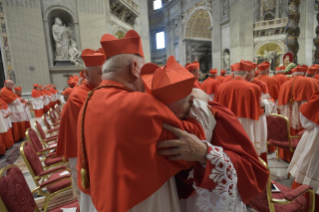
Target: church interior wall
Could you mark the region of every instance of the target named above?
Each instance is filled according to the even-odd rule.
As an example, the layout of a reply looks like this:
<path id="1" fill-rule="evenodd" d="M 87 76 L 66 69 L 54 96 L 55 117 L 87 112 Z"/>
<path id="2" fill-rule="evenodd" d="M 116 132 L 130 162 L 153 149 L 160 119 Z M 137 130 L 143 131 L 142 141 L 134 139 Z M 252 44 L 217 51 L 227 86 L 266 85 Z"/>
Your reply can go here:
<path id="1" fill-rule="evenodd" d="M 300 30 L 300 34 L 298 40 L 299 44 L 298 59 L 298 63 L 307 65 L 308 66 L 312 64 L 312 60 L 313 56 L 312 57 L 313 41 L 313 31 L 316 31 L 314 30 L 312 20 L 313 22 L 314 6 L 314 1 L 312 0 L 301 0 L 300 3 L 299 9 L 300 13 L 300 20 L 299 24 Z"/>
<path id="2" fill-rule="evenodd" d="M 16 86 L 21 86 L 24 93 L 30 93 L 33 88 L 33 83 L 50 84 L 50 79 L 48 63 L 42 17 L 42 12 L 39 0 L 35 0 L 31 1 L 19 1 L 20 3 L 13 1 L 7 1 L 4 3 L 7 22 L 7 28 L 9 36 L 9 40 L 11 49 L 11 53 L 12 67 L 15 74 Z"/>

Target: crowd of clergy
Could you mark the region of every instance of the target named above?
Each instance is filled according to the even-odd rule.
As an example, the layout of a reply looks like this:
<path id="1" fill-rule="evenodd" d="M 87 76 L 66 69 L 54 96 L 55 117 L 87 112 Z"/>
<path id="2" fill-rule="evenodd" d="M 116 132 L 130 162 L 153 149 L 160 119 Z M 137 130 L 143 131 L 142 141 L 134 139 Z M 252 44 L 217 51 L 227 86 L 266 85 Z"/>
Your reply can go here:
<path id="1" fill-rule="evenodd" d="M 101 48 L 97 50 L 85 49 L 81 54 L 86 67 L 79 76 L 71 76 L 68 81 L 69 87 L 63 91 L 63 97 L 59 98 L 54 85 L 42 86 L 35 84 L 32 93 L 32 103 L 36 118 L 40 117 L 56 104 L 63 104 L 57 139 L 56 156 L 65 156 L 68 160 L 74 185 L 74 192 L 79 202 L 80 210 L 86 212 L 171 212 L 246 211 L 246 205 L 254 205 L 253 200 L 265 191 L 270 175 L 267 165 L 267 151 L 276 152 L 276 142 L 269 142 L 267 131 L 267 117 L 277 114 L 287 117 L 290 122 L 290 135 L 300 138 L 293 141 L 294 152 L 284 148 L 279 148 L 277 153 L 280 158 L 290 163 L 288 171 L 294 178 L 292 190 L 305 184 L 310 186 L 316 194 L 315 199 L 315 211 L 319 211 L 319 116 L 319 65 L 307 66 L 299 65 L 287 75 L 283 66 L 277 67 L 274 76 L 270 76 L 270 64 L 266 61 L 258 65 L 250 61 L 241 60 L 231 66 L 231 74 L 226 76 L 225 70 L 221 70 L 219 76 L 217 68 L 210 70 L 208 78 L 200 82 L 200 65 L 196 61 L 183 66 L 177 62 L 174 56 L 170 56 L 163 68 L 151 63 L 145 63 L 141 39 L 134 30 L 129 30 L 123 39 L 118 39 L 108 33 L 101 37 Z M 13 83 L 6 80 L 5 87 L 1 90 L 0 103 L 4 122 L 8 123 L 3 131 L 1 138 L 4 145 L 12 145 L 30 125 L 30 116 L 27 111 L 28 104 L 19 95 L 19 88 L 13 92 Z M 302 210 L 308 211 L 309 195 L 305 197 L 308 202 Z M 293 56 L 289 53 L 283 57 L 289 57 L 292 63 Z"/>

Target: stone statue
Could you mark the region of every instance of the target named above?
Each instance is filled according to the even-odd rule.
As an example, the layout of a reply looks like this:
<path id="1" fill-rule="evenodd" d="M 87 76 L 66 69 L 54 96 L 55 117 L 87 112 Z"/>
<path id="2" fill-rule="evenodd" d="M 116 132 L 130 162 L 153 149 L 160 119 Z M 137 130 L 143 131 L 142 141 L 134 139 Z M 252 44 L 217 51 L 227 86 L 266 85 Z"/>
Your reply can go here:
<path id="1" fill-rule="evenodd" d="M 81 55 L 81 52 L 78 51 L 76 42 L 71 38 L 70 39 L 70 43 L 69 52 L 68 50 L 71 63 L 75 65 L 79 65 L 81 62 L 81 60 L 79 59 Z"/>
<path id="2" fill-rule="evenodd" d="M 230 66 L 230 57 L 227 51 L 226 53 L 225 51 L 224 56 L 224 61 L 225 69 L 228 69 Z"/>
<path id="3" fill-rule="evenodd" d="M 268 52 L 265 50 L 264 53 L 263 58 L 264 56 L 264 61 L 266 61 L 270 63 L 272 66 L 272 61 L 275 60 L 277 54 L 277 50 Z"/>
<path id="4" fill-rule="evenodd" d="M 55 60 L 62 60 L 69 59 L 69 48 L 70 36 L 70 32 L 69 28 L 64 25 L 62 25 L 62 22 L 60 18 L 57 18 L 55 19 L 55 23 L 52 27 L 52 31 L 53 37 L 55 41 L 56 45 Z"/>

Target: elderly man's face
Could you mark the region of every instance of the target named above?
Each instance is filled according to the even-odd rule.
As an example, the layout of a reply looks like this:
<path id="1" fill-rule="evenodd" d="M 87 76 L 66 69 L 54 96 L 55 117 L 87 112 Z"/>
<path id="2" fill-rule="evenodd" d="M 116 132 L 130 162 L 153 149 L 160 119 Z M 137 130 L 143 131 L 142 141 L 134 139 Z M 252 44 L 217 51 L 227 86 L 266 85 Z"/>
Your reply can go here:
<path id="1" fill-rule="evenodd" d="M 6 87 L 11 90 L 12 90 L 14 85 L 12 81 L 8 81 L 7 83 L 6 81 Z"/>
<path id="2" fill-rule="evenodd" d="M 201 70 L 197 69 L 190 72 L 195 76 L 196 80 L 199 80 L 200 76 L 200 71 Z"/>

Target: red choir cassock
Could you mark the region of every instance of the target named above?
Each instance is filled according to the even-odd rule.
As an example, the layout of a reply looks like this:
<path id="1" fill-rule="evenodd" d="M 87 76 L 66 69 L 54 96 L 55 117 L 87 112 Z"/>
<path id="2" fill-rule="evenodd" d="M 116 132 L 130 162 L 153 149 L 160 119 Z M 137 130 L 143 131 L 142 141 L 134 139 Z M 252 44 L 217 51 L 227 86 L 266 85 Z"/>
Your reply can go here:
<path id="1" fill-rule="evenodd" d="M 76 126 L 80 111 L 85 101 L 88 96 L 88 93 L 94 89 L 94 86 L 87 81 L 83 81 L 83 83 L 77 88 L 72 90 L 67 102 L 64 107 L 63 112 L 61 119 L 60 128 L 58 139 L 57 151 L 57 155 L 62 155 L 67 158 L 77 158 L 77 137 Z M 86 67 L 102 66 L 105 60 L 105 56 L 101 48 L 97 51 L 89 49 L 85 49 L 82 53 L 82 57 Z"/>
<path id="2" fill-rule="evenodd" d="M 43 105 L 43 101 L 41 95 L 41 93 L 38 89 L 37 91 L 38 84 L 34 84 L 34 89 L 33 89 L 31 94 L 32 100 L 32 104 L 36 119 L 37 118 L 41 118 L 44 113 Z"/>
<path id="3" fill-rule="evenodd" d="M 233 73 L 230 75 L 226 76 L 223 83 L 226 83 L 232 80 L 234 77 Z"/>
<path id="4" fill-rule="evenodd" d="M 209 96 L 209 100 L 212 101 L 214 100 L 214 98 L 217 88 L 220 84 L 217 80 L 210 76 L 202 83 L 202 88 Z M 211 75 L 216 75 L 217 73 L 217 69 L 211 69 L 209 73 Z"/>
<path id="5" fill-rule="evenodd" d="M 227 78 L 225 77 L 226 71 L 225 70 L 221 70 L 221 75 L 217 77 L 217 79 L 216 80 L 221 84 L 225 82 L 223 81 Z"/>
<path id="6" fill-rule="evenodd" d="M 257 123 L 263 114 L 264 110 L 260 108 L 261 92 L 260 88 L 256 85 L 246 81 L 241 77 L 234 77 L 234 79 L 227 83 L 219 86 L 215 95 L 215 101 L 232 111 L 242 124 L 251 141 L 254 145 L 257 152 L 265 161 L 267 161 L 266 148 L 266 140 L 261 138 L 264 133 L 262 128 L 257 126 L 262 126 Z M 253 69 L 253 65 L 243 61 L 242 62 L 235 64 L 231 66 L 232 70 L 237 71 L 246 71 L 248 72 Z M 261 136 L 257 136 L 258 133 Z M 253 130 L 253 128 L 257 128 Z"/>
<path id="7" fill-rule="evenodd" d="M 8 106 L 5 101 L 1 98 L 0 99 L 0 109 L 4 119 L 8 126 L 8 131 L 4 133 L 0 134 L 2 135 L 2 139 L 5 145 L 6 149 L 7 149 L 13 145 L 14 143 L 14 141 L 12 131 L 12 124 L 11 120 L 9 116 L 11 115 L 11 111 L 10 111 Z"/>
<path id="8" fill-rule="evenodd" d="M 275 79 L 271 77 L 270 78 L 266 72 L 269 70 L 270 64 L 271 63 L 265 62 L 264 62 L 259 65 L 258 64 L 259 74 L 260 74 L 257 78 L 257 79 L 262 81 L 266 83 L 268 87 L 269 93 L 272 99 L 276 100 L 278 99 L 279 87 L 279 82 Z"/>
<path id="9" fill-rule="evenodd" d="M 20 101 L 19 97 L 11 90 L 6 87 L 2 87 L 0 97 L 4 100 L 9 107 L 12 114 L 10 117 L 12 122 L 12 130 L 13 138 L 15 142 L 20 140 L 21 139 L 26 137 L 25 133 L 26 129 L 25 123 L 26 119 L 26 115 L 24 110 L 23 105 Z"/>
<path id="10" fill-rule="evenodd" d="M 299 113 L 300 107 L 303 103 L 306 103 L 315 92 L 319 91 L 319 82 L 312 78 L 308 78 L 301 75 L 295 75 L 287 82 L 283 84 L 280 90 L 278 98 L 278 102 L 280 113 L 288 118 L 290 122 L 290 132 L 292 136 L 297 135 L 297 133 L 304 130 L 300 123 L 299 117 Z M 279 156 L 284 160 L 290 162 L 293 155 L 293 153 L 288 150 L 286 150 L 279 148 Z M 301 73 L 305 74 L 307 70 L 307 67 L 299 66 L 292 70 L 293 74 L 296 73 Z"/>
<path id="11" fill-rule="evenodd" d="M 272 77 L 277 80 L 279 84 L 279 89 L 281 86 L 281 85 L 289 80 L 289 76 L 288 78 L 287 76 L 283 74 L 285 70 L 285 66 L 280 66 L 282 67 L 277 67 L 276 70 L 276 74 Z"/>

